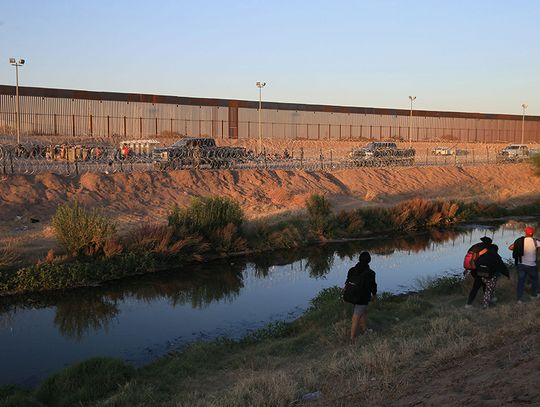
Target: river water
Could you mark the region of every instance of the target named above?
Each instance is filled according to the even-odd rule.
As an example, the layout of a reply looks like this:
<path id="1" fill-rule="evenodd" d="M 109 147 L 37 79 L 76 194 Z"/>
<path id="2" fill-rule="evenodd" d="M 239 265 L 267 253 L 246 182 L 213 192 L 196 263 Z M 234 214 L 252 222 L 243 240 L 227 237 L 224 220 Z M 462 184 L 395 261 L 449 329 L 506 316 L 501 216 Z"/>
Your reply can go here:
<path id="1" fill-rule="evenodd" d="M 97 288 L 72 290 L 67 292 L 13 299 L 0 299 L 0 384 L 15 384 L 25 387 L 35 386 L 42 379 L 66 366 L 94 356 L 109 356 L 121 358 L 136 365 L 141 365 L 195 340 L 208 340 L 222 336 L 238 338 L 273 321 L 297 319 L 309 306 L 309 302 L 321 289 L 335 285 L 342 286 L 348 269 L 354 265 L 360 252 L 367 249 L 372 255 L 372 267 L 376 272 L 379 292 L 399 293 L 417 288 L 418 279 L 462 272 L 463 257 L 467 249 L 484 235 L 490 236 L 499 247 L 502 258 L 512 257 L 507 248 L 521 233 L 523 224 L 509 222 L 502 225 L 475 225 L 444 232 L 436 231 L 393 239 L 387 236 L 355 242 L 320 246 L 304 250 L 268 253 L 258 257 L 229 259 L 131 279 Z"/>

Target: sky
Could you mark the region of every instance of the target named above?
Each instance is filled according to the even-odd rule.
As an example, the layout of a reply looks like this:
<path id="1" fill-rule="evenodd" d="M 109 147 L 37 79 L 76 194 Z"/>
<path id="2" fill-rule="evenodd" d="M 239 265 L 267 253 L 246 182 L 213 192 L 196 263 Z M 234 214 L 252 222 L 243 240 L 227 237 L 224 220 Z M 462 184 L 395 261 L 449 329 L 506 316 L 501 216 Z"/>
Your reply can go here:
<path id="1" fill-rule="evenodd" d="M 522 114 L 522 103 L 528 103 L 527 115 L 540 115 L 540 0 L 430 0 L 321 1 L 317 0 L 236 1 L 98 0 L 0 0 L 0 84 L 15 84 L 15 70 L 8 62 L 8 57 L 25 58 L 27 63 L 20 69 L 20 85 L 232 99 L 258 100 L 257 80 L 268 83 L 262 92 L 263 99 L 270 101 L 409 109 L 409 95 L 416 96 L 415 109 L 516 114 Z"/>

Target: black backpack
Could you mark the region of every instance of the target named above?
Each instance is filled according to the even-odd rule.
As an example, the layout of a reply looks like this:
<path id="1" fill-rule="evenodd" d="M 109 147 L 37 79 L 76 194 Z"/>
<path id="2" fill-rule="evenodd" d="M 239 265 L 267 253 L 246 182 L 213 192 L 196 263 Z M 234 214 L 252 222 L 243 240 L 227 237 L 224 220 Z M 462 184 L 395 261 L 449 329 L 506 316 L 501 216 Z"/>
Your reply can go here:
<path id="1" fill-rule="evenodd" d="M 365 293 L 366 289 L 368 272 L 367 270 L 362 272 L 358 275 L 356 275 L 351 278 L 346 280 L 343 295 L 343 301 L 353 304 L 359 304 L 365 302 Z"/>
<path id="2" fill-rule="evenodd" d="M 522 262 L 522 258 L 524 254 L 524 242 L 525 238 L 523 237 L 519 237 L 514 243 L 512 254 L 512 256 L 515 262 L 515 266 Z"/>

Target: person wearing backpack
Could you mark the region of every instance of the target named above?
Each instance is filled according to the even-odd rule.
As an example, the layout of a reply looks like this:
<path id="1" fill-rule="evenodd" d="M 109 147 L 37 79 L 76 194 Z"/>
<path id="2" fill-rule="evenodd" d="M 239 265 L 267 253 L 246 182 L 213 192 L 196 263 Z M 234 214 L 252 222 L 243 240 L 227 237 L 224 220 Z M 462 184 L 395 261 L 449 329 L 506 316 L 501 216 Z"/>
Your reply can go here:
<path id="1" fill-rule="evenodd" d="M 535 299 L 540 299 L 540 296 L 538 292 L 538 271 L 536 261 L 537 251 L 540 246 L 540 241 L 533 237 L 535 230 L 531 227 L 526 227 L 524 231 L 525 235 L 517 239 L 513 244 L 509 246 L 516 264 L 518 273 L 517 294 L 517 301 L 520 305 L 523 301 L 523 294 L 526 280 L 529 279 L 531 283 L 531 297 Z"/>
<path id="2" fill-rule="evenodd" d="M 506 265 L 498 253 L 498 246 L 494 244 L 490 244 L 487 248 L 487 252 L 476 259 L 476 275 L 480 277 L 485 286 L 483 301 L 483 308 L 485 309 L 494 304 L 495 292 L 497 280 L 498 276 L 502 274 L 509 278 L 510 276 Z"/>
<path id="3" fill-rule="evenodd" d="M 351 328 L 351 333 L 350 337 L 351 343 L 355 342 L 359 327 L 363 333 L 367 331 L 367 313 L 368 303 L 371 301 L 376 302 L 377 288 L 375 273 L 369 266 L 371 259 L 370 253 L 364 251 L 360 254 L 358 263 L 348 271 L 347 277 L 343 293 L 343 297 L 344 301 L 354 304 Z"/>
<path id="4" fill-rule="evenodd" d="M 469 272 L 473 278 L 473 285 L 470 291 L 467 302 L 465 306 L 467 308 L 471 308 L 475 298 L 480 288 L 482 288 L 485 295 L 486 291 L 486 285 L 483 279 L 478 274 L 476 270 L 476 262 L 479 257 L 487 252 L 489 247 L 492 243 L 492 239 L 486 236 L 480 238 L 480 242 L 475 244 L 469 248 L 465 257 L 464 262 L 465 273 Z"/>

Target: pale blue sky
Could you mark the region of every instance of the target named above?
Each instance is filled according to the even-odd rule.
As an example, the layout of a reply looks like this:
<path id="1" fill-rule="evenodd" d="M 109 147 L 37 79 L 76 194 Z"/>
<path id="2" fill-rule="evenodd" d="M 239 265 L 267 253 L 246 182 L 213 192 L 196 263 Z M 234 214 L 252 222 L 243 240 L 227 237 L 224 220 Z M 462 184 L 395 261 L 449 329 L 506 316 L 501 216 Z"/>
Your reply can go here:
<path id="1" fill-rule="evenodd" d="M 263 99 L 275 101 L 398 108 L 409 108 L 408 95 L 416 95 L 415 109 L 521 114 L 521 103 L 529 103 L 527 114 L 540 115 L 540 1 L 533 0 L 363 1 L 209 1 L 120 1 L 0 0 L 0 84 L 14 84 L 14 69 L 7 64 L 10 56 L 27 58 L 27 63 L 21 70 L 21 85 L 255 100 L 259 97 L 254 83 L 259 79 L 268 83 L 263 92 Z"/>

